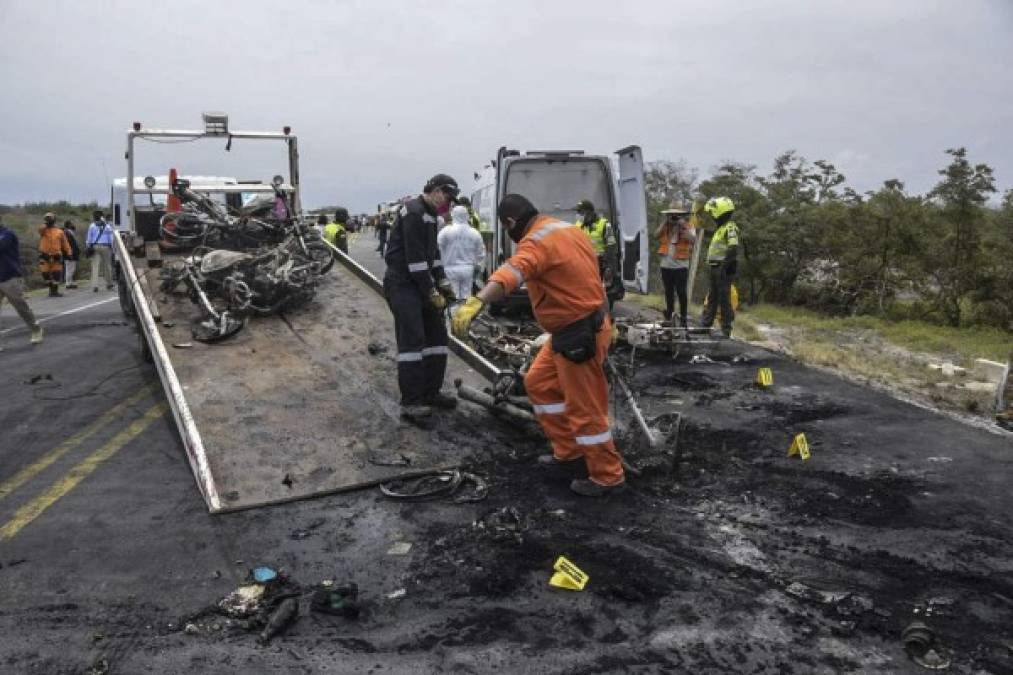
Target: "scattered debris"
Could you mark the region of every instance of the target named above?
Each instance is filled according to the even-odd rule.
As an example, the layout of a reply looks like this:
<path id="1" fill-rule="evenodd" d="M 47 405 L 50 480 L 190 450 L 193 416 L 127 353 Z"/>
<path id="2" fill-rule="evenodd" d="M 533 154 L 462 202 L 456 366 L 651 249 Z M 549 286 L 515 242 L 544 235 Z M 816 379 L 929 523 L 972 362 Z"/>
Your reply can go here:
<path id="1" fill-rule="evenodd" d="M 523 541 L 522 532 L 528 528 L 516 507 L 508 506 L 488 513 L 473 523 L 473 528 L 480 532 L 488 535 L 491 540 L 496 541 L 513 540 L 519 543 Z"/>
<path id="2" fill-rule="evenodd" d="M 40 382 L 52 382 L 54 377 L 49 373 L 45 373 L 43 374 L 38 374 L 31 376 L 27 381 L 26 379 L 23 384 L 34 385 Z"/>
<path id="3" fill-rule="evenodd" d="M 299 540 L 307 538 L 311 535 L 313 531 L 324 525 L 327 521 L 323 517 L 312 521 L 304 528 L 295 530 L 290 533 L 290 538 L 294 540 Z"/>
<path id="4" fill-rule="evenodd" d="M 906 651 L 911 659 L 921 667 L 932 670 L 942 670 L 948 668 L 951 662 L 950 658 L 941 652 L 935 632 L 922 622 L 916 621 L 908 625 L 902 633 L 902 640 Z"/>
<path id="5" fill-rule="evenodd" d="M 324 584 L 314 592 L 311 601 L 311 611 L 340 616 L 350 619 L 356 619 L 360 613 L 360 607 L 358 603 L 358 587 L 354 582 L 344 586 L 335 588 L 330 585 Z"/>
<path id="6" fill-rule="evenodd" d="M 715 361 L 707 356 L 702 354 L 697 354 L 692 356 L 689 362 L 691 364 L 702 364 L 715 363 Z"/>
<path id="7" fill-rule="evenodd" d="M 286 473 L 282 479 L 281 483 L 288 488 L 291 488 L 293 484 L 293 481 L 290 474 Z"/>
<path id="8" fill-rule="evenodd" d="M 388 498 L 409 501 L 422 501 L 448 497 L 458 492 L 463 485 L 470 484 L 474 486 L 471 492 L 460 495 L 454 499 L 454 503 L 476 502 L 484 499 L 488 493 L 487 483 L 484 479 L 474 474 L 455 469 L 439 470 L 406 478 L 399 478 L 379 484 L 380 491 Z"/>
<path id="9" fill-rule="evenodd" d="M 387 551 L 387 555 L 401 556 L 406 555 L 409 553 L 412 547 L 412 543 L 408 542 L 395 542 Z"/>
<path id="10" fill-rule="evenodd" d="M 376 356 L 386 354 L 388 351 L 388 346 L 384 344 L 377 342 L 370 342 L 367 346 L 367 350 L 370 355 Z"/>
<path id="11" fill-rule="evenodd" d="M 372 453 L 367 459 L 368 462 L 376 466 L 411 466 L 411 458 L 402 453 L 396 453 L 388 456 L 378 456 Z"/>
<path id="12" fill-rule="evenodd" d="M 173 344 L 173 347 L 179 349 L 187 349 L 193 347 L 193 342 L 179 342 Z"/>
<path id="13" fill-rule="evenodd" d="M 281 601 L 269 618 L 266 625 L 259 635 L 258 640 L 261 644 L 267 644 L 272 638 L 286 630 L 298 617 L 299 613 L 299 604 L 297 598 L 289 597 Z"/>
<path id="14" fill-rule="evenodd" d="M 394 600 L 400 599 L 406 596 L 407 592 L 405 588 L 401 588 L 391 592 L 386 595 L 387 599 Z"/>
<path id="15" fill-rule="evenodd" d="M 235 618 L 245 618 L 256 612 L 260 608 L 266 587 L 260 584 L 250 584 L 238 588 L 220 601 L 217 606 L 219 610 L 226 615 Z"/>

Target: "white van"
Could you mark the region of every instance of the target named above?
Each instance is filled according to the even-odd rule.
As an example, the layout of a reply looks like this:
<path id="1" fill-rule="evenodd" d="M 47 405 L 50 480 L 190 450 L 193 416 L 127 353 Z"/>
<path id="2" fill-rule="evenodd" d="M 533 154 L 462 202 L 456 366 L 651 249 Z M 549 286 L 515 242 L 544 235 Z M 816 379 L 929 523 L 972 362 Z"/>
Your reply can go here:
<path id="1" fill-rule="evenodd" d="M 514 246 L 499 222 L 496 211 L 498 203 L 507 194 L 514 193 L 526 196 L 541 212 L 568 222 L 576 222 L 575 206 L 585 198 L 594 204 L 598 214 L 607 218 L 612 225 L 619 241 L 619 248 L 606 254 L 613 258 L 607 262 L 620 273 L 616 284 L 606 290 L 613 301 L 627 290 L 646 294 L 648 285 L 649 244 L 642 153 L 638 146 L 630 146 L 616 152 L 617 160 L 604 155 L 587 155 L 582 151 L 535 151 L 521 152 L 501 147 L 496 158 L 479 173 L 471 197 L 472 205 L 482 222 L 492 230 L 491 242 L 487 242 L 486 274 L 490 273 L 511 255 Z M 507 306 L 528 304 L 526 289 L 522 290 L 506 300 Z"/>

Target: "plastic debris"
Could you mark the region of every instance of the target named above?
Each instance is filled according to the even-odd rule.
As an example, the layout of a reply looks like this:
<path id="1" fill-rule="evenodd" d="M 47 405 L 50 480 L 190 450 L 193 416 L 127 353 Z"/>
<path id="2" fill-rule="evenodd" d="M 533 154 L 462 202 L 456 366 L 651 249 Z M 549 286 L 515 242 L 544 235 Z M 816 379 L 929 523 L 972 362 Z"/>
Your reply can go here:
<path id="1" fill-rule="evenodd" d="M 808 443 L 804 433 L 800 433 L 794 437 L 793 441 L 788 451 L 788 457 L 799 455 L 802 460 L 808 460 L 810 457 L 810 452 Z"/>
<path id="2" fill-rule="evenodd" d="M 269 567 L 258 567 L 253 570 L 253 579 L 259 583 L 266 583 L 276 579 L 278 575 L 276 571 Z"/>
<path id="3" fill-rule="evenodd" d="M 697 354 L 692 357 L 689 361 L 690 364 L 699 364 L 714 363 L 714 360 L 705 355 L 701 354 Z"/>
<path id="4" fill-rule="evenodd" d="M 573 563 L 563 556 L 560 556 L 556 561 L 553 567 L 555 572 L 549 581 L 550 586 L 568 590 L 580 591 L 584 589 L 589 580 L 589 576 Z"/>
<path id="5" fill-rule="evenodd" d="M 244 618 L 250 616 L 258 610 L 264 595 L 265 587 L 259 584 L 250 584 L 238 588 L 219 602 L 218 607 L 225 615 L 237 618 Z"/>
<path id="6" fill-rule="evenodd" d="M 403 556 L 409 553 L 412 547 L 412 543 L 408 542 L 395 542 L 387 551 L 387 555 Z"/>
<path id="7" fill-rule="evenodd" d="M 258 639 L 262 644 L 266 644 L 274 637 L 285 630 L 298 618 L 299 610 L 299 605 L 297 599 L 289 597 L 283 600 L 274 611 L 268 620 L 266 625 L 260 634 Z"/>

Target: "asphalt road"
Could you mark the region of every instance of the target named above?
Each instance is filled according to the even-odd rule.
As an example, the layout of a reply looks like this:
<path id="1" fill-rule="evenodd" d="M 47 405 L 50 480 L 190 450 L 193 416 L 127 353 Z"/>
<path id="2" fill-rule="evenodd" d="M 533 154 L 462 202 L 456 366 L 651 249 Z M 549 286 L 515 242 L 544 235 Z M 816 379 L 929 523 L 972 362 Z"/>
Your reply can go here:
<path id="1" fill-rule="evenodd" d="M 472 410 L 433 434 L 435 442 L 479 444 L 472 465 L 490 480 L 490 498 L 483 504 L 394 504 L 372 490 L 232 514 L 207 515 L 151 368 L 140 360 L 133 328 L 123 324 L 116 301 L 85 307 L 108 297 L 80 291 L 62 300 L 32 299 L 48 330 L 43 346 L 29 347 L 23 328 L 8 332 L 0 364 L 0 672 L 20 673 L 503 672 L 729 672 L 921 672 L 905 658 L 898 633 L 936 591 L 949 599 L 935 608 L 942 641 L 953 647 L 956 672 L 1011 672 L 1013 597 L 1008 590 L 1013 529 L 1013 445 L 1008 441 L 769 355 L 751 352 L 751 363 L 702 364 L 673 373 L 671 364 L 651 364 L 635 384 L 644 397 L 652 387 L 670 388 L 671 396 L 654 394 L 651 406 L 681 405 L 690 422 L 682 476 L 642 479 L 622 502 L 591 504 L 568 495 L 562 485 L 540 479 L 525 458 L 542 446 Z M 358 621 L 308 614 L 269 646 L 258 646 L 253 635 L 202 611 L 241 584 L 255 564 L 270 564 L 306 586 L 326 579 L 357 582 L 367 607 Z M 881 612 L 858 618 L 854 633 L 840 634 L 847 617 L 785 595 L 792 580 L 862 588 Z M 554 591 L 545 585 L 554 555 L 566 551 L 588 566 L 593 580 L 584 594 Z M 787 464 L 781 443 L 799 428 L 816 440 L 812 464 Z M 774 366 L 780 392 L 764 400 L 747 386 L 756 363 Z M 369 232 L 353 239 L 352 252 L 375 272 L 383 269 Z M 18 321 L 4 308 L 4 330 Z M 392 544 L 412 543 L 406 555 Z"/>

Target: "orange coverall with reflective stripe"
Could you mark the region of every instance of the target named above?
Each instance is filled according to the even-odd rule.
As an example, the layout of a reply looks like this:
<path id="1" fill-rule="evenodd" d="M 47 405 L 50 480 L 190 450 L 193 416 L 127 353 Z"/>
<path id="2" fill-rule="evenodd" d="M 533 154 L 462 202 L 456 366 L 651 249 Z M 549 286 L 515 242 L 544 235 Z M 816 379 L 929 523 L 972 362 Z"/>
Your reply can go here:
<path id="1" fill-rule="evenodd" d="M 603 364 L 610 345 L 611 323 L 607 316 L 596 337 L 597 349 L 594 357 L 578 364 L 555 352 L 549 341 L 540 349 L 523 382 L 542 428 L 551 442 L 555 459 L 566 461 L 584 458 L 591 481 L 608 486 L 624 482 L 623 467 L 612 437 L 608 416 L 608 396 Z M 548 332 L 555 332 L 601 308 L 606 300 L 599 272 L 597 256 L 587 236 L 576 226 L 545 216 L 538 216 L 518 246 L 514 255 L 490 277 L 509 293 L 526 282 L 536 320 Z"/>
<path id="2" fill-rule="evenodd" d="M 39 262 L 40 271 L 45 279 L 50 279 L 49 275 L 54 275 L 54 282 L 63 268 L 63 258 L 72 255 L 71 248 L 62 229 L 57 227 L 47 227 L 43 225 L 39 229 L 40 239 L 39 252 L 49 257 Z"/>

